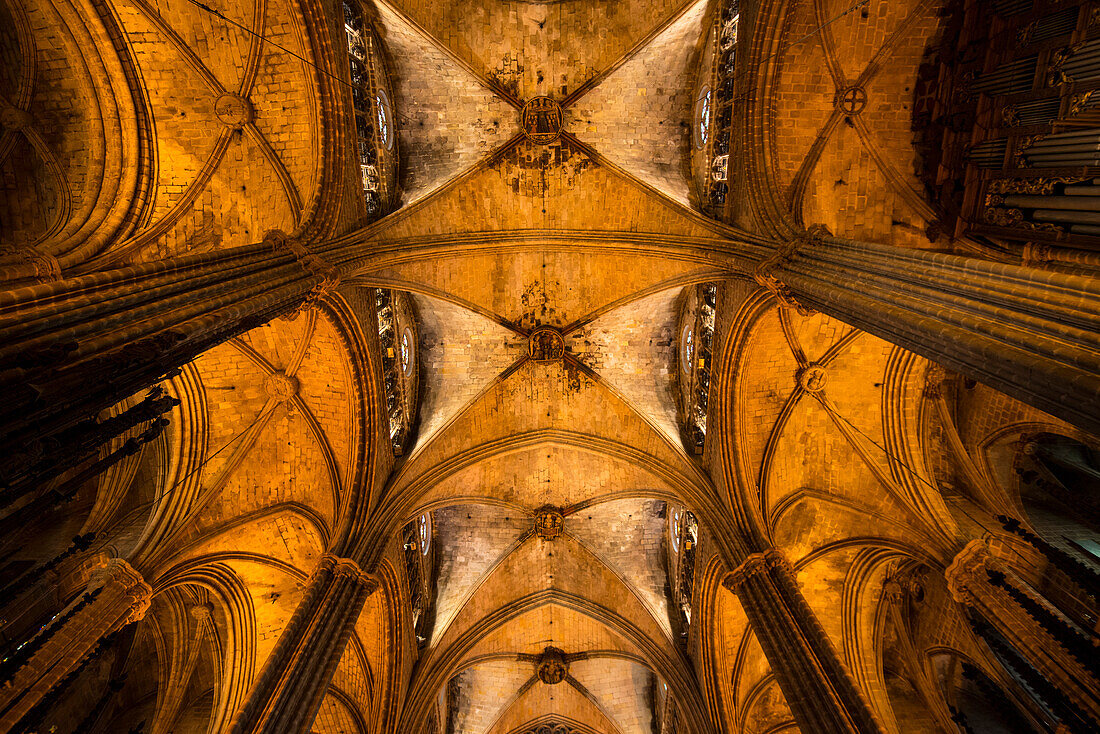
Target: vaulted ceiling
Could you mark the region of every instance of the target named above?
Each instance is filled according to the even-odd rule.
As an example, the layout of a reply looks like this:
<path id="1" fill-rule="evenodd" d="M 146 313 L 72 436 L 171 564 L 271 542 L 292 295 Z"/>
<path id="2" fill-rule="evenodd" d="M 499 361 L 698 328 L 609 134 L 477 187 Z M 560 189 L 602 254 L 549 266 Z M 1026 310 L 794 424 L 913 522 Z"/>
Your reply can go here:
<path id="1" fill-rule="evenodd" d="M 363 6 L 385 49 L 398 141 L 398 194 L 392 211 L 356 232 L 376 255 L 323 306 L 259 327 L 200 356 L 171 382 L 182 404 L 163 443 L 108 473 L 91 517 L 104 526 L 124 497 L 142 506 L 158 491 L 174 498 L 138 517 L 119 551 L 139 559 L 162 596 L 133 658 L 162 680 L 184 681 L 160 719 L 216 724 L 230 715 L 293 613 L 305 578 L 331 543 L 355 525 L 368 536 L 359 545 L 391 585 L 368 601 L 314 727 L 319 732 L 367 731 L 365 722 L 398 722 L 398 731 L 418 731 L 434 713 L 449 734 L 510 734 L 561 721 L 598 734 L 651 734 L 670 698 L 689 731 L 708 732 L 724 714 L 723 731 L 778 732 L 797 728 L 736 597 L 716 584 L 724 560 L 716 512 L 755 511 L 761 535 L 786 552 L 827 632 L 879 713 L 892 722 L 874 620 L 852 621 L 900 556 L 934 559 L 956 520 L 938 495 L 923 396 L 927 362 L 826 316 L 793 313 L 720 263 L 658 255 L 653 243 L 717 242 L 733 230 L 702 213 L 691 126 L 718 4 L 707 0 L 365 0 Z M 318 78 L 345 64 L 339 4 L 324 3 L 333 59 L 319 59 L 302 4 L 281 0 L 210 0 L 219 17 L 181 0 L 116 0 L 112 4 L 143 83 L 140 110 L 100 114 L 125 73 L 88 74 L 97 95 L 71 95 L 83 25 L 54 38 L 27 29 L 58 25 L 41 2 L 14 13 L 16 33 L 63 60 L 54 65 L 8 64 L 4 99 L 35 114 L 35 126 L 3 133 L 0 160 L 34 169 L 44 207 L 19 212 L 19 231 L 80 271 L 258 241 L 268 229 L 296 230 L 322 207 L 326 129 Z M 793 219 L 855 237 L 926 248 L 933 215 L 913 174 L 908 95 L 940 2 L 911 0 L 851 8 L 840 0 L 792 2 L 770 103 L 776 132 L 748 189 L 766 190 Z M 407 292 L 416 330 L 417 412 L 414 435 L 400 456 L 392 455 L 381 406 L 374 288 Z M 684 303 L 700 284 L 721 282 L 713 351 L 729 393 L 715 400 L 705 452 L 685 445 L 679 383 Z M 412 637 L 400 529 L 431 512 L 432 622 L 423 641 Z M 681 627 L 670 517 L 685 505 L 701 518 L 695 579 L 707 626 Z M 561 102 L 563 132 L 547 145 L 525 136 L 520 111 L 541 95 Z M 126 171 L 118 185 L 149 190 L 138 210 L 119 213 L 94 203 L 111 171 Z M 357 190 L 348 184 L 334 206 L 341 236 L 365 221 Z M 548 326 L 563 338 L 560 358 L 532 359 L 531 333 Z M 233 639 L 234 681 L 216 686 L 218 639 Z M 547 647 L 565 656 L 563 679 L 548 683 L 537 672 Z M 541 537 L 534 520 L 548 506 L 564 518 L 560 537 Z M 183 705 L 191 686 L 215 712 L 207 717 Z M 72 144 L 89 124 L 102 125 L 94 150 Z M 759 216 L 747 197 L 729 207 L 744 224 Z M 858 85 L 867 104 L 844 111 L 843 92 Z M 149 119 L 145 137 L 108 122 Z M 85 232 L 107 222 L 118 231 L 100 243 Z M 812 386 L 799 379 L 811 365 L 824 376 Z M 231 621 L 237 607 L 250 609 L 248 626 Z M 216 611 L 189 619 L 186 609 L 208 604 Z M 248 100 L 244 108 L 218 106 L 229 95 Z M 377 703 L 391 695 L 403 702 L 396 713 Z M 367 518 L 347 519 L 350 506 L 367 507 Z M 990 432 L 979 427 L 967 440 L 977 446 Z"/>

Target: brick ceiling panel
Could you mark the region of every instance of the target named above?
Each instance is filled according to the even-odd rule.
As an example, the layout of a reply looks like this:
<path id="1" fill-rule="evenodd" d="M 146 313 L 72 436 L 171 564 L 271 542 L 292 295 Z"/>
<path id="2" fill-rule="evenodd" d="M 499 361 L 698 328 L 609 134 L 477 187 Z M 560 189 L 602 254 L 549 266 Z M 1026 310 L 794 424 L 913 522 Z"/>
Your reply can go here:
<path id="1" fill-rule="evenodd" d="M 678 301 L 681 289 L 670 289 L 629 303 L 608 313 L 570 333 L 568 341 L 570 350 L 587 366 L 593 369 L 628 401 L 662 430 L 671 443 L 677 444 L 681 441 L 677 422 L 676 392 L 678 388 L 676 377 L 677 355 L 676 330 L 679 318 Z"/>
<path id="2" fill-rule="evenodd" d="M 487 734 L 514 734 L 515 730 L 527 731 L 523 725 L 534 724 L 580 721 L 599 734 L 623 734 L 619 728 L 598 706 L 595 702 L 570 685 L 564 683 L 551 686 L 538 682 L 517 698 L 495 725 Z"/>
<path id="3" fill-rule="evenodd" d="M 478 78 L 409 22 L 403 14 L 380 2 L 375 5 L 380 23 L 379 30 L 389 63 L 399 141 L 401 203 L 406 205 L 418 200 L 464 171 L 519 132 L 517 112 L 513 106 L 479 82 Z"/>
<path id="4" fill-rule="evenodd" d="M 570 674 L 592 695 L 599 707 L 618 727 L 623 734 L 651 734 L 653 717 L 650 702 L 656 678 L 649 668 L 627 660 L 594 657 L 571 664 Z"/>
<path id="5" fill-rule="evenodd" d="M 624 499 L 589 506 L 567 518 L 567 532 L 625 579 L 650 609 L 654 617 L 672 637 L 672 630 L 668 599 L 668 585 L 666 542 L 668 522 L 663 511 L 665 503 L 653 500 Z"/>
<path id="6" fill-rule="evenodd" d="M 517 548 L 495 568 L 490 576 L 464 606 L 443 636 L 437 649 L 445 650 L 459 637 L 484 617 L 503 607 L 538 591 L 553 590 L 582 599 L 589 599 L 619 615 L 637 628 L 639 632 L 653 640 L 671 642 L 648 608 L 630 592 L 621 579 L 595 556 L 566 535 L 554 541 L 545 541 L 533 536 Z M 540 632 L 536 640 L 549 639 L 554 632 L 549 629 Z"/>
<path id="7" fill-rule="evenodd" d="M 422 295 L 413 295 L 418 313 L 420 420 L 417 442 L 424 444 L 464 407 L 527 352 L 527 339 L 482 315 L 444 300 Z"/>
<path id="8" fill-rule="evenodd" d="M 608 651 L 637 655 L 639 650 L 609 628 L 605 623 L 579 611 L 558 604 L 550 603 L 525 612 L 489 633 L 464 657 L 468 660 L 474 660 L 483 655 L 520 653 L 531 657 L 527 663 L 534 670 L 534 658 L 543 652 L 547 646 L 555 646 L 569 654 Z"/>
<path id="9" fill-rule="evenodd" d="M 437 557 L 436 604 L 433 638 L 438 641 L 463 604 L 493 569 L 532 526 L 532 516 L 514 509 L 481 504 L 462 504 L 436 510 L 433 515 L 435 552 Z"/>
<path id="10" fill-rule="evenodd" d="M 665 261 L 642 255 L 551 250 L 545 251 L 470 256 L 448 268 L 439 267 L 436 260 L 414 262 L 372 272 L 382 282 L 412 282 L 470 304 L 484 312 L 524 328 L 546 325 L 558 328 L 569 327 L 630 301 L 646 291 L 664 290 L 676 283 L 708 271 L 695 264 Z M 630 312 L 621 318 L 628 322 Z M 492 278 L 482 277 L 491 272 Z"/>
<path id="11" fill-rule="evenodd" d="M 496 383 L 436 436 L 430 444 L 417 449 L 413 458 L 404 468 L 397 486 L 405 486 L 440 461 L 463 454 L 491 441 L 526 433 L 566 430 L 575 435 L 591 436 L 648 453 L 656 460 L 689 476 L 694 472 L 680 449 L 669 444 L 666 438 L 612 392 L 576 367 L 561 363 L 536 363 L 527 361 L 502 381 Z"/>
<path id="12" fill-rule="evenodd" d="M 525 661 L 511 660 L 499 660 L 482 663 L 467 669 L 457 676 L 457 680 L 448 685 L 456 685 L 458 689 L 457 705 L 453 713 L 454 731 L 464 734 L 486 734 L 500 717 L 524 684 L 533 677 L 533 667 Z"/>
<path id="13" fill-rule="evenodd" d="M 606 2 L 599 0 L 571 0 L 567 2 L 505 2 L 489 0 L 455 3 L 444 0 L 377 0 L 378 4 L 390 2 L 480 73 L 489 77 L 520 99 L 543 95 L 561 99 L 620 58 L 678 13 L 683 0 L 629 0 L 622 2 Z"/>
<path id="14" fill-rule="evenodd" d="M 555 229 L 628 232 L 645 232 L 701 237 L 714 236 L 713 228 L 692 217 L 680 206 L 646 188 L 634 179 L 598 164 L 583 151 L 557 150 L 519 145 L 491 161 L 488 167 L 478 170 L 380 222 L 373 232 L 381 240 L 460 233 L 502 230 Z"/>
<path id="15" fill-rule="evenodd" d="M 498 500 L 522 507 L 529 511 L 546 504 L 566 508 L 583 502 L 596 502 L 612 496 L 674 496 L 677 490 L 664 480 L 643 468 L 621 460 L 585 451 L 580 447 L 565 447 L 548 444 L 480 461 L 441 480 L 419 497 L 418 506 L 428 506 L 450 502 L 458 498 L 482 498 Z"/>
<path id="16" fill-rule="evenodd" d="M 567 110 L 567 128 L 583 141 L 667 196 L 687 206 L 697 197 L 690 184 L 691 120 L 693 106 L 694 72 L 708 4 L 705 0 L 697 0 L 683 15 Z"/>

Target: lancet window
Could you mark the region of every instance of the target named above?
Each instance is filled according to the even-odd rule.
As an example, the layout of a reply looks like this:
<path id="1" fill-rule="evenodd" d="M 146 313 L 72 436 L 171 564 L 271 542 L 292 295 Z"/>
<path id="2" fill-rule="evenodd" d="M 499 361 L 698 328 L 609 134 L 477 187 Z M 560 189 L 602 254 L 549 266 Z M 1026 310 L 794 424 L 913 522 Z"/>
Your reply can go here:
<path id="1" fill-rule="evenodd" d="M 669 504 L 668 509 L 668 539 L 670 586 L 677 615 L 681 640 L 686 643 L 692 619 L 692 602 L 694 589 L 695 569 L 699 532 L 698 523 L 693 513 L 678 504 Z"/>
<path id="2" fill-rule="evenodd" d="M 678 349 L 679 403 L 682 430 L 686 444 L 693 453 L 701 453 L 704 447 L 706 435 L 712 353 L 716 312 L 717 288 L 716 284 L 702 284 L 685 290 L 680 320 Z"/>
<path id="3" fill-rule="evenodd" d="M 736 60 L 739 19 L 739 0 L 728 0 L 722 4 L 711 33 L 711 47 L 708 52 L 707 80 L 697 90 L 694 109 L 693 132 L 695 145 L 701 155 L 702 178 L 700 194 L 704 208 L 715 213 L 724 206 L 728 194 L 730 139 L 736 79 Z"/>
<path id="4" fill-rule="evenodd" d="M 345 32 L 351 82 L 352 106 L 355 124 L 356 154 L 368 219 L 373 219 L 385 213 L 393 197 L 396 178 L 396 170 L 394 114 L 387 87 L 387 80 L 380 41 L 373 29 L 364 21 L 361 9 L 354 0 L 345 0 L 343 4 Z"/>
<path id="5" fill-rule="evenodd" d="M 436 556 L 432 542 L 433 526 L 431 513 L 424 513 L 413 521 L 405 525 L 402 532 L 402 540 L 413 629 L 419 647 L 425 646 L 430 638 L 434 614 L 434 595 L 436 568 Z"/>
<path id="6" fill-rule="evenodd" d="M 415 318 L 411 301 L 406 294 L 385 289 L 376 289 L 375 300 L 386 409 L 392 446 L 395 454 L 401 455 L 408 445 L 415 424 L 418 395 L 418 362 Z"/>

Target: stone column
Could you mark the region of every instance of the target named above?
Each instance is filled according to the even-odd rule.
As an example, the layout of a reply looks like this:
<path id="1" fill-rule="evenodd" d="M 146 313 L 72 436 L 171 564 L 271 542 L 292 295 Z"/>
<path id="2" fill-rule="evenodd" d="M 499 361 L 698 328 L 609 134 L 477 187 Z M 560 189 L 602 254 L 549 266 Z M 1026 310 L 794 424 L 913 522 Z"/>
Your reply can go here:
<path id="1" fill-rule="evenodd" d="M 948 587 L 954 599 L 980 617 L 980 621 L 994 630 L 1067 700 L 1071 707 L 1100 725 L 1100 681 L 1048 630 L 1038 623 L 1005 588 L 992 582 L 990 572 L 1003 575 L 1018 592 L 1028 587 L 1006 564 L 993 556 L 985 540 L 973 540 L 958 554 L 945 572 Z"/>
<path id="2" fill-rule="evenodd" d="M 756 266 L 755 278 L 787 304 L 818 310 L 984 383 L 1091 432 L 1100 434 L 1100 279 L 940 253 L 842 239 L 810 231 L 782 247 Z"/>
<path id="3" fill-rule="evenodd" d="M 309 731 L 367 597 L 378 588 L 377 583 L 361 570 L 355 561 L 326 554 L 310 579 L 304 595 L 254 684 L 244 705 L 234 718 L 231 734 L 292 734 Z"/>
<path id="4" fill-rule="evenodd" d="M 802 595 L 790 566 L 777 550 L 769 549 L 751 555 L 723 580 L 723 585 L 737 595 L 801 730 L 821 734 L 874 734 L 885 731 L 845 668 L 831 642 Z"/>
<path id="5" fill-rule="evenodd" d="M 112 559 L 88 586 L 88 590 L 65 608 L 34 637 L 17 650 L 3 665 L 4 681 L 0 686 L 0 731 L 7 731 L 12 727 L 100 642 L 102 638 L 143 617 L 150 605 L 152 590 L 137 571 L 122 559 Z"/>
<path id="6" fill-rule="evenodd" d="M 161 702 L 155 713 L 150 729 L 152 734 L 170 734 L 184 702 L 184 698 L 199 660 L 205 639 L 210 630 L 214 630 L 213 606 L 208 603 L 191 606 L 190 615 L 196 622 L 195 630 L 187 650 L 187 654 L 180 669 L 172 671 L 171 678 L 166 682 Z"/>
<path id="7" fill-rule="evenodd" d="M 277 317 L 292 313 L 330 292 L 361 257 L 361 248 L 350 244 L 317 246 L 324 258 L 280 232 L 272 232 L 259 244 L 182 257 L 0 291 L 0 429 L 0 448 L 7 453 L 42 453 L 41 439 L 89 418 L 151 384 L 213 346 Z"/>

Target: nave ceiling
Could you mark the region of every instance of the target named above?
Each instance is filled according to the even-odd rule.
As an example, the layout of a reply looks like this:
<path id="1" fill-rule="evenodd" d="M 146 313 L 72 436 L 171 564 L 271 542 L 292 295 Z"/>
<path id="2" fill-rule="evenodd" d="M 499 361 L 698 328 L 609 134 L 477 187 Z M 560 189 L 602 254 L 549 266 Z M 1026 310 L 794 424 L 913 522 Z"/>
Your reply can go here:
<path id="1" fill-rule="evenodd" d="M 779 305 L 722 249 L 731 239 L 748 248 L 776 219 L 827 226 L 832 233 L 919 249 L 945 247 L 915 168 L 910 108 L 918 64 L 938 31 L 937 0 L 903 0 L 850 7 L 840 0 L 744 4 L 782 16 L 774 33 L 752 30 L 778 48 L 764 98 L 734 102 L 734 129 L 770 115 L 763 141 L 730 150 L 730 200 L 708 201 L 712 156 L 699 151 L 696 111 L 710 76 L 725 3 L 704 1 L 364 0 L 361 12 L 382 46 L 375 57 L 392 101 L 391 185 L 376 217 L 362 195 L 346 75 L 344 13 L 336 2 L 209 0 L 221 18 L 183 0 L 114 0 L 105 4 L 126 48 L 99 61 L 82 53 L 110 30 L 89 4 L 10 0 L 0 23 L 23 56 L 10 58 L 0 91 L 7 106 L 30 112 L 34 123 L 3 131 L 0 174 L 32 170 L 40 206 L 16 210 L 14 194 L 3 201 L 12 232 L 56 256 L 63 271 L 81 272 L 258 242 L 272 229 L 362 242 L 363 267 L 314 308 L 264 324 L 199 356 L 167 384 L 179 404 L 164 435 L 87 487 L 77 503 L 87 521 L 54 529 L 27 546 L 28 557 L 61 547 L 77 529 L 107 532 L 98 552 L 132 559 L 157 594 L 148 618 L 104 666 L 127 664 L 131 681 L 107 726 L 127 727 L 144 718 L 152 731 L 223 731 L 293 615 L 311 571 L 332 547 L 363 559 L 383 588 L 367 600 L 312 729 L 322 734 L 377 731 L 518 734 L 564 723 L 585 734 L 666 733 L 673 710 L 683 731 L 767 734 L 799 730 L 737 597 L 720 583 L 749 534 L 783 551 L 824 630 L 888 732 L 936 731 L 933 714 L 905 719 L 935 671 L 905 667 L 949 649 L 979 660 L 941 577 L 973 519 L 957 507 L 962 491 L 1003 481 L 1005 445 L 1038 428 L 1081 437 L 1072 427 L 982 386 L 966 385 L 916 355 L 825 315 Z M 525 104 L 544 95 L 561 103 L 562 133 L 549 143 L 532 142 L 522 129 Z M 944 380 L 952 407 L 938 412 L 928 394 Z M 125 211 L 101 180 L 135 192 Z M 855 86 L 867 103 L 846 113 L 840 101 Z M 384 291 L 395 314 L 388 327 L 376 315 Z M 958 444 L 976 468 L 960 477 Z M 745 232 L 710 218 L 716 207 Z M 682 255 L 685 241 L 710 249 Z"/>

